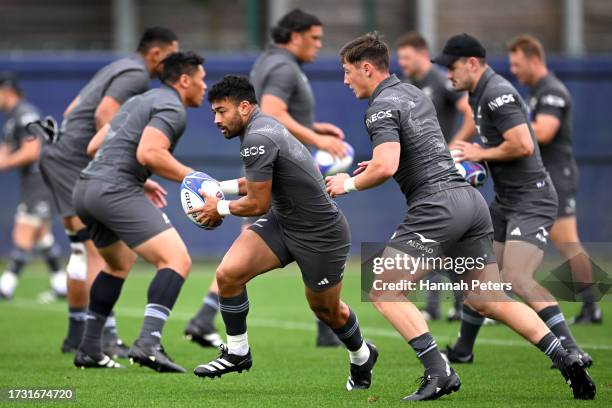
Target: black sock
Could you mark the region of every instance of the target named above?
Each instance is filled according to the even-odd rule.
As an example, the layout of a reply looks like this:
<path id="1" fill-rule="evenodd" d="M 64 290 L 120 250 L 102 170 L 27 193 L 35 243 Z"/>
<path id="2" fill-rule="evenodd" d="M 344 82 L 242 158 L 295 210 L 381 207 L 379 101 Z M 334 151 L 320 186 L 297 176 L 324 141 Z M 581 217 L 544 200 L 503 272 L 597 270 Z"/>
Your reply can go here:
<path id="1" fill-rule="evenodd" d="M 7 267 L 7 270 L 13 273 L 18 276 L 21 274 L 23 268 L 28 262 L 30 258 L 30 251 L 16 247 L 15 246 L 11 252 L 11 258 L 9 263 Z"/>
<path id="2" fill-rule="evenodd" d="M 198 312 L 193 318 L 192 320 L 199 326 L 207 328 L 213 326 L 214 320 L 219 310 L 219 294 L 209 291 L 203 300 L 202 306 Z"/>
<path id="3" fill-rule="evenodd" d="M 561 343 L 557 337 L 551 332 L 549 332 L 535 345 L 550 358 L 558 367 L 557 362 L 567 354 L 567 351 L 563 347 Z"/>
<path id="4" fill-rule="evenodd" d="M 175 271 L 169 268 L 165 268 L 159 270 L 149 286 L 147 299 L 148 303 L 145 310 L 144 319 L 139 338 L 139 340 L 146 344 L 159 344 L 161 339 L 163 328 L 177 299 L 185 279 Z"/>
<path id="5" fill-rule="evenodd" d="M 68 320 L 68 326 L 67 343 L 74 347 L 78 347 L 83 337 L 84 332 L 87 313 L 87 309 L 84 307 L 69 307 Z"/>
<path id="6" fill-rule="evenodd" d="M 332 330 L 337 336 L 345 345 L 349 351 L 357 351 L 361 347 L 363 343 L 363 339 L 361 333 L 359 323 L 356 316 L 353 311 L 349 308 L 349 316 L 345 325 L 336 329 L 332 328 Z"/>
<path id="7" fill-rule="evenodd" d="M 41 252 L 44 257 L 49 269 L 50 273 L 56 273 L 61 270 L 59 259 L 61 255 L 61 250 L 60 246 L 56 243 L 55 243 L 50 246 L 41 248 Z"/>
<path id="8" fill-rule="evenodd" d="M 447 376 L 446 372 L 447 364 L 438 349 L 435 341 L 431 334 L 427 332 L 409 341 L 409 345 L 413 348 L 417 356 L 423 365 L 424 366 L 426 375 L 440 375 Z"/>
<path id="9" fill-rule="evenodd" d="M 468 306 L 464 304 L 462 309 L 460 330 L 459 337 L 454 347 L 454 350 L 463 355 L 468 355 L 473 353 L 473 348 L 479 331 L 484 321 L 484 317 L 472 309 Z"/>
<path id="10" fill-rule="evenodd" d="M 227 335 L 234 336 L 246 333 L 247 329 L 246 319 L 249 311 L 249 302 L 246 287 L 242 293 L 234 297 L 219 297 L 220 305 L 220 312 L 226 327 L 226 331 Z"/>
<path id="11" fill-rule="evenodd" d="M 102 352 L 102 333 L 107 320 L 120 294 L 124 279 L 119 278 L 102 271 L 97 276 L 92 285 L 90 292 L 90 301 L 88 309 L 88 314 L 83 339 L 79 348 L 90 355 L 101 356 Z"/>
<path id="12" fill-rule="evenodd" d="M 560 340 L 564 348 L 571 351 L 579 348 L 576 343 L 561 311 L 558 305 L 553 305 L 545 308 L 538 312 L 538 316 L 542 319 L 555 336 Z"/>

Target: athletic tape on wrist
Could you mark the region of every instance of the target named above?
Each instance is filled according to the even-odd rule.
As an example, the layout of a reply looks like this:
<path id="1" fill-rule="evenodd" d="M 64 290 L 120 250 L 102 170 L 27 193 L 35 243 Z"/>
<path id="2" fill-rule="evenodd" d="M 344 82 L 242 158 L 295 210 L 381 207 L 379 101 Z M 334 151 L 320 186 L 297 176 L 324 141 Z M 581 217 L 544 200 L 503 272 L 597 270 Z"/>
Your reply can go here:
<path id="1" fill-rule="evenodd" d="M 357 189 L 355 185 L 355 177 L 353 177 L 345 179 L 344 184 L 344 189 L 346 193 L 351 193 L 349 192 L 357 191 Z"/>
<path id="2" fill-rule="evenodd" d="M 221 181 L 220 184 L 219 182 L 220 188 L 224 195 L 238 195 L 239 193 L 239 184 L 238 179 L 233 179 L 231 180 Z"/>
<path id="3" fill-rule="evenodd" d="M 231 214 L 230 211 L 229 207 L 230 201 L 226 200 L 220 200 L 217 205 L 217 209 L 218 213 L 222 216 L 226 216 Z"/>

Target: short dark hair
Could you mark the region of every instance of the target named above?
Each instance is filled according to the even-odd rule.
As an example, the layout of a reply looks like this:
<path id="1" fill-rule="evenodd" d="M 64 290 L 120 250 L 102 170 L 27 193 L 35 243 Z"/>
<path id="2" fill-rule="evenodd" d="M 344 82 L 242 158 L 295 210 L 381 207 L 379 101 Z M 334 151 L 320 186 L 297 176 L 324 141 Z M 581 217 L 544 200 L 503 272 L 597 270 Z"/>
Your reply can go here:
<path id="1" fill-rule="evenodd" d="M 396 48 L 408 47 L 412 47 L 416 50 L 428 50 L 428 45 L 424 37 L 419 33 L 415 31 L 411 31 L 401 36 L 395 43 Z"/>
<path id="2" fill-rule="evenodd" d="M 222 80 L 214 84 L 207 94 L 207 98 L 210 104 L 216 101 L 220 101 L 227 98 L 236 103 L 247 101 L 252 104 L 257 104 L 257 100 L 254 88 L 248 78 L 244 76 L 232 75 L 226 75 Z"/>
<path id="3" fill-rule="evenodd" d="M 163 66 L 162 74 L 160 76 L 160 80 L 164 83 L 169 84 L 173 84 L 177 82 L 183 74 L 191 75 L 196 71 L 198 67 L 204 63 L 204 58 L 196 53 L 191 51 L 185 52 L 177 52 L 169 54 L 164 60 L 160 61 Z"/>
<path id="4" fill-rule="evenodd" d="M 23 91 L 14 73 L 5 71 L 0 73 L 0 88 L 8 88 L 14 91 L 17 95 L 22 96 L 24 95 Z"/>
<path id="5" fill-rule="evenodd" d="M 274 42 L 278 44 L 285 44 L 290 42 L 292 32 L 297 32 L 301 33 L 309 30 L 313 26 L 322 26 L 322 24 L 318 17 L 311 14 L 306 13 L 299 9 L 294 9 L 282 17 L 275 27 L 272 28 L 271 35 Z"/>
<path id="6" fill-rule="evenodd" d="M 535 57 L 545 63 L 545 52 L 543 47 L 540 41 L 533 36 L 529 34 L 524 34 L 516 37 L 511 40 L 508 45 L 508 51 L 513 52 L 522 51 L 526 57 Z"/>
<path id="7" fill-rule="evenodd" d="M 389 48 L 376 31 L 372 33 L 368 33 L 355 39 L 344 45 L 340 51 L 340 58 L 342 63 L 348 63 L 353 64 L 360 63 L 367 60 L 379 70 L 389 70 Z"/>
<path id="8" fill-rule="evenodd" d="M 151 27 L 146 29 L 141 37 L 138 45 L 137 52 L 141 53 L 145 53 L 151 48 L 157 45 L 169 45 L 173 42 L 178 40 L 178 36 L 172 31 L 166 28 L 157 26 L 155 27 Z"/>

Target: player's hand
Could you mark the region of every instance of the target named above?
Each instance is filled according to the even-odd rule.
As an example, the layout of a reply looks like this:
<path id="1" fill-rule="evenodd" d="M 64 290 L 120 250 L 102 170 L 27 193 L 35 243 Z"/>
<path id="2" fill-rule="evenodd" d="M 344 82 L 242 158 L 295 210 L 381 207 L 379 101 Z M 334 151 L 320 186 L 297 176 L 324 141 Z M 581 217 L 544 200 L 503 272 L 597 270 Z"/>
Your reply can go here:
<path id="1" fill-rule="evenodd" d="M 194 209 L 188 212 L 188 214 L 197 214 L 195 220 L 199 223 L 204 226 L 212 226 L 217 224 L 221 221 L 223 217 L 219 214 L 217 210 L 217 206 L 219 199 L 215 196 L 211 196 L 206 194 L 205 190 L 200 190 L 199 193 L 204 198 L 205 202 L 203 206 Z"/>
<path id="2" fill-rule="evenodd" d="M 345 135 L 341 128 L 333 124 L 325 122 L 317 122 L 316 125 L 316 132 L 325 135 L 333 136 L 343 140 L 345 139 Z"/>
<path id="3" fill-rule="evenodd" d="M 341 195 L 346 194 L 344 187 L 344 181 L 350 177 L 347 173 L 338 173 L 338 174 L 331 176 L 326 177 L 326 187 L 328 193 L 332 198 Z"/>
<path id="4" fill-rule="evenodd" d="M 166 198 L 167 192 L 160 184 L 148 178 L 144 185 L 145 196 L 152 202 L 154 206 L 160 209 L 167 207 L 167 202 Z"/>
<path id="5" fill-rule="evenodd" d="M 460 162 L 465 160 L 479 162 L 483 160 L 483 148 L 479 144 L 475 143 L 471 143 L 463 141 L 457 141 L 453 146 L 454 150 L 458 150 L 462 153 L 452 156 L 455 162 Z"/>
<path id="6" fill-rule="evenodd" d="M 357 164 L 358 168 L 354 170 L 353 175 L 354 176 L 355 176 L 361 173 L 366 170 L 371 161 L 369 159 L 368 161 L 364 161 L 360 162 Z"/>
<path id="7" fill-rule="evenodd" d="M 345 143 L 341 139 L 336 137 L 330 136 L 321 135 L 318 142 L 316 147 L 320 149 L 328 152 L 334 156 L 341 158 L 341 157 L 345 157 L 348 152 Z"/>

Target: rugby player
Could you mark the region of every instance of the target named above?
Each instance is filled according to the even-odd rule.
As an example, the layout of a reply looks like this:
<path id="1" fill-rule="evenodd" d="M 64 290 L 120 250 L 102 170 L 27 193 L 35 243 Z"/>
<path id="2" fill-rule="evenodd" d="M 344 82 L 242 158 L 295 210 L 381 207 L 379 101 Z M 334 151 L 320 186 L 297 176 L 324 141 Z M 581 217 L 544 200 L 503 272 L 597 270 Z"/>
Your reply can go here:
<path id="1" fill-rule="evenodd" d="M 592 359 L 576 343 L 561 311 L 558 303 L 548 290 L 535 281 L 533 275 L 543 259 L 543 249 L 547 243 L 550 229 L 557 215 L 557 194 L 542 161 L 534 133 L 528 118 L 527 108 L 522 98 L 511 84 L 492 70 L 486 63 L 486 51 L 477 39 L 467 34 L 461 34 L 452 37 L 448 40 L 441 55 L 433 61 L 448 68 L 448 75 L 455 89 L 469 91 L 469 99 L 477 129 L 484 146 L 460 140 L 450 148 L 461 150 L 457 160 L 486 161 L 489 166 L 495 189 L 495 198 L 490 208 L 494 229 L 494 249 L 505 281 L 511 283 L 513 292 L 531 307 L 559 339 L 566 349 L 580 357 L 587 367 L 592 364 Z M 483 319 L 478 312 L 466 309 L 461 324 L 460 336 L 454 347 L 446 347 L 449 360 L 460 363 L 469 363 L 473 361 L 473 346 Z"/>
<path id="2" fill-rule="evenodd" d="M 572 101 L 568 90 L 558 78 L 547 69 L 544 49 L 539 41 L 531 35 L 522 35 L 513 39 L 508 46 L 510 69 L 520 83 L 527 85 L 530 89 L 529 104 L 532 128 L 539 145 L 543 163 L 550 176 L 558 195 L 558 206 L 557 217 L 550 231 L 550 238 L 556 247 L 569 262 L 577 291 L 583 300 L 581 311 L 573 320 L 576 324 L 600 324 L 602 320 L 602 313 L 596 302 L 596 296 L 594 292 L 591 262 L 580 242 L 577 229 L 576 208 L 576 194 L 578 179 L 578 170 L 573 152 L 572 141 Z"/>
<path id="3" fill-rule="evenodd" d="M 304 144 L 328 151 L 332 154 L 340 157 L 346 154 L 343 131 L 332 123 L 314 122 L 315 100 L 309 81 L 302 69 L 302 65 L 314 61 L 322 45 L 323 29 L 321 21 L 315 16 L 296 9 L 282 17 L 271 33 L 273 42 L 264 53 L 258 57 L 251 71 L 250 75 L 262 113 L 272 116 L 287 128 L 291 134 Z M 215 281 L 205 297 L 201 308 L 184 329 L 186 337 L 204 346 L 218 346 L 221 340 L 214 328 L 213 322 L 218 310 L 218 290 Z M 321 347 L 330 346 L 339 346 L 343 344 L 326 324 L 318 320 L 316 345 Z M 258 218 L 245 218 L 245 227 Z"/>
<path id="4" fill-rule="evenodd" d="M 396 41 L 397 55 L 399 64 L 405 79 L 423 91 L 426 95 L 430 97 L 434 105 L 441 130 L 446 142 L 450 143 L 453 138 L 464 139 L 466 135 L 473 135 L 475 129 L 466 93 L 455 91 L 443 71 L 434 67 L 431 61 L 428 44 L 420 33 L 412 31 L 405 34 Z M 440 316 L 440 302 L 439 291 L 428 291 L 426 307 L 422 311 L 426 320 L 438 320 Z M 454 291 L 454 305 L 448 312 L 447 317 L 448 321 L 460 320 L 463 301 L 461 291 Z M 432 282 L 442 282 L 442 277 L 440 273 L 434 272 L 426 278 Z M 461 114 L 462 122 L 460 128 L 455 132 L 457 118 Z"/>
<path id="5" fill-rule="evenodd" d="M 53 196 L 56 207 L 63 218 L 64 227 L 70 240 L 71 254 L 66 268 L 68 275 L 68 297 L 69 319 L 68 332 L 60 350 L 66 353 L 75 351 L 81 340 L 84 328 L 89 287 L 103 266 L 103 261 L 91 241 L 84 224 L 78 217 L 72 203 L 73 188 L 81 172 L 90 161 L 86 151 L 89 142 L 97 132 L 112 119 L 123 103 L 131 97 L 143 93 L 148 89 L 150 79 L 160 73 L 160 61 L 170 53 L 178 50 L 178 40 L 175 34 L 169 30 L 161 27 L 154 27 L 146 30 L 140 39 L 137 55 L 131 58 L 123 58 L 100 69 L 69 105 L 64 114 L 64 118 L 57 141 L 44 146 L 41 154 L 40 165 L 43 177 Z M 121 357 L 127 357 L 127 346 L 117 337 L 114 314 L 110 314 L 105 331 L 105 348 L 108 354 Z"/>
<path id="6" fill-rule="evenodd" d="M 215 225 L 222 217 L 232 215 L 244 217 L 262 216 L 242 232 L 225 255 L 216 272 L 216 279 L 219 289 L 220 309 L 227 331 L 227 347 L 222 344 L 219 358 L 195 368 L 196 376 L 213 378 L 231 372 L 248 370 L 252 364 L 246 320 L 250 305 L 245 284 L 258 275 L 285 266 L 295 261 L 299 266 L 305 286 L 306 297 L 312 311 L 333 330 L 349 351 L 350 373 L 346 386 L 347 390 L 370 388 L 372 371 L 378 355 L 377 348 L 363 340 L 356 315 L 340 298 L 343 276 L 350 245 L 350 231 L 344 215 L 326 192 L 323 178 L 307 148 L 289 133 L 279 121 L 262 113 L 257 104 L 255 90 L 246 77 L 227 76 L 211 88 L 207 98 L 212 105 L 215 123 L 227 140 L 240 136 L 240 149 L 246 177 L 222 183 L 234 185 L 234 191 L 243 196 L 237 200 L 222 200 L 207 196 L 205 205 L 192 211 L 197 214 L 197 220 L 205 225 Z"/>
<path id="7" fill-rule="evenodd" d="M 375 33 L 357 38 L 346 44 L 339 53 L 344 70 L 344 81 L 359 99 L 368 99 L 369 105 L 364 121 L 373 145 L 373 159 L 361 164 L 353 178 L 344 172 L 327 178 L 327 190 L 333 196 L 371 188 L 381 184 L 391 177 L 396 180 L 408 203 L 407 216 L 395 231 L 383 256 L 393 257 L 400 254 L 395 247 L 401 245 L 401 251 L 410 257 L 421 257 L 433 251 L 440 257 L 472 259 L 476 266 L 460 275 L 460 279 L 468 282 L 475 280 L 500 287 L 500 278 L 491 241 L 492 226 L 485 200 L 479 192 L 467 184 L 457 171 L 443 138 L 431 100 L 418 88 L 400 81 L 396 76 L 389 73 L 389 48 Z M 369 293 L 374 305 L 412 347 L 426 370 L 418 390 L 403 399 L 408 401 L 436 399 L 459 389 L 461 380 L 442 356 L 419 310 L 406 299 L 404 290 L 377 290 L 374 286 Z M 466 301 L 479 312 L 506 324 L 545 353 L 559 368 L 565 379 L 570 381 L 575 398 L 592 399 L 595 393 L 595 387 L 579 357 L 566 351 L 558 340 L 530 308 L 520 302 L 511 301 L 502 290 L 471 290 L 466 292 Z M 418 268 L 407 275 L 393 268 L 381 275 L 387 283 L 395 283 L 397 278 L 417 280 L 431 271 L 426 268 Z"/>
<path id="8" fill-rule="evenodd" d="M 74 188 L 73 203 L 78 216 L 85 224 L 88 232 L 105 263 L 91 286 L 87 320 L 83 339 L 75 355 L 74 363 L 77 367 L 116 368 L 121 366 L 102 351 L 102 331 L 107 318 L 119 297 L 122 286 L 138 255 L 156 268 L 157 273 L 149 285 L 143 325 L 139 336 L 127 353 L 131 360 L 160 372 L 185 372 L 184 368 L 172 361 L 161 345 L 162 331 L 191 267 L 191 261 L 186 246 L 166 215 L 159 208 L 165 206 L 165 197 L 158 184 L 148 178 L 154 174 L 180 183 L 192 170 L 175 159 L 172 153 L 186 127 L 186 107 L 198 107 L 202 102 L 206 88 L 204 81 L 203 59 L 196 53 L 171 53 L 162 61 L 163 71 L 160 78 L 164 86 L 131 98 L 125 103 L 113 120 L 99 131 L 89 143 L 88 152 L 96 156 L 82 172 Z"/>
<path id="9" fill-rule="evenodd" d="M 52 207 L 50 194 L 42 181 L 37 162 L 43 140 L 27 132 L 26 125 L 39 119 L 40 115 L 37 109 L 26 100 L 23 91 L 13 74 L 3 72 L 0 76 L 0 109 L 6 116 L 2 139 L 0 141 L 0 171 L 18 169 L 20 178 L 20 202 L 17 208 L 12 235 L 13 243 L 9 264 L 0 278 L 0 298 L 10 299 L 15 292 L 21 272 L 29 260 L 34 249 L 40 250 L 44 256 L 50 272 L 51 293 L 57 297 L 66 297 L 66 273 L 59 267 L 60 247 L 55 241 L 52 231 Z"/>

